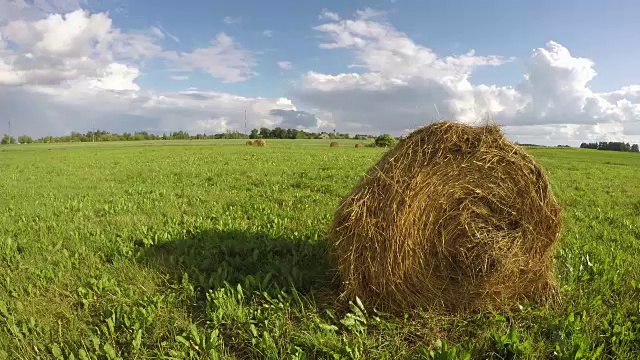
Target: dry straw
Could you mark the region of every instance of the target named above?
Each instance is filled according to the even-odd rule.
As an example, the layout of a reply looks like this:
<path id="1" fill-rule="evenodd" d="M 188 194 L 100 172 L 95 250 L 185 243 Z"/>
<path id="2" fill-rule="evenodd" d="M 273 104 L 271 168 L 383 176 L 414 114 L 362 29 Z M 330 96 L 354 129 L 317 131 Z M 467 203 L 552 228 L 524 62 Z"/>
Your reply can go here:
<path id="1" fill-rule="evenodd" d="M 355 145 L 355 148 L 363 148 L 364 146 L 365 145 L 359 143 Z"/>
<path id="2" fill-rule="evenodd" d="M 254 144 L 254 142 L 250 140 L 246 142 L 246 145 L 253 146 Z"/>
<path id="3" fill-rule="evenodd" d="M 266 141 L 262 139 L 257 139 L 259 140 L 255 140 L 254 143 L 255 146 L 263 147 L 266 146 Z"/>
<path id="4" fill-rule="evenodd" d="M 457 311 L 505 306 L 513 301 L 526 300 L 535 301 L 552 298 L 556 289 L 552 274 L 552 255 L 561 227 L 560 209 L 551 191 L 546 173 L 523 149 L 505 139 L 497 125 L 473 126 L 444 121 L 418 129 L 403 140 L 370 169 L 366 177 L 342 202 L 335 215 L 329 242 L 332 258 L 342 277 L 345 297 L 359 297 L 371 305 L 388 310 L 427 309 Z"/>
<path id="5" fill-rule="evenodd" d="M 331 142 L 330 145 L 330 147 L 338 147 L 341 145 L 337 142 Z"/>

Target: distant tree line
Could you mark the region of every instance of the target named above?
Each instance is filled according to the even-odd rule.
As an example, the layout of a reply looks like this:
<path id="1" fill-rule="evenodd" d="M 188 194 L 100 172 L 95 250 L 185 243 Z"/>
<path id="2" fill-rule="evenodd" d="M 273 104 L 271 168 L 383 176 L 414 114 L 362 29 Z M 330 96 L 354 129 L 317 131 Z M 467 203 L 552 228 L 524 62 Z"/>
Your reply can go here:
<path id="1" fill-rule="evenodd" d="M 80 142 L 132 141 L 151 140 L 180 140 L 203 139 L 219 139 L 223 138 L 230 139 L 237 139 L 248 138 L 247 135 L 237 132 L 228 132 L 220 134 L 205 135 L 201 134 L 195 135 L 191 135 L 184 131 L 180 131 L 159 135 L 149 133 L 145 131 L 132 133 L 126 132 L 119 134 L 100 130 L 96 131 L 90 131 L 84 134 L 73 131 L 70 135 L 56 137 L 52 136 L 47 136 L 35 139 L 25 135 L 19 136 L 17 140 L 13 137 L 5 134 L 0 142 L 3 144 L 13 144 L 17 142 L 22 144 L 35 143 L 57 143 Z"/>
<path id="2" fill-rule="evenodd" d="M 279 127 L 272 129 L 264 127 L 258 129 L 252 129 L 249 137 L 252 139 L 320 139 L 324 138 L 329 139 L 351 139 L 351 135 L 347 133 L 327 132 L 329 133 L 323 132 L 318 133 L 295 129 L 287 129 Z M 365 135 L 355 135 L 353 139 L 360 139 L 364 140 L 370 138 L 374 138 L 373 136 Z"/>
<path id="3" fill-rule="evenodd" d="M 526 143 L 520 143 L 516 141 L 515 144 L 520 146 L 527 147 L 542 147 L 542 145 Z"/>
<path id="4" fill-rule="evenodd" d="M 57 137 L 51 136 L 47 136 L 35 139 L 26 135 L 22 135 L 17 138 L 5 134 L 0 140 L 0 144 L 6 144 L 53 143 L 90 142 L 127 141 L 158 140 L 190 140 L 213 139 L 260 139 L 348 139 L 353 138 L 348 134 L 344 134 L 333 132 L 326 133 L 324 132 L 317 133 L 294 129 L 286 129 L 278 127 L 274 129 L 263 128 L 257 129 L 253 129 L 249 135 L 236 131 L 227 131 L 222 133 L 212 134 L 200 134 L 192 135 L 184 131 L 177 131 L 160 135 L 143 131 L 131 133 L 125 132 L 121 134 L 108 132 L 103 130 L 91 131 L 83 134 L 78 132 L 71 132 L 71 134 Z M 372 139 L 376 137 L 367 135 L 355 135 L 353 139 Z"/>
<path id="5" fill-rule="evenodd" d="M 594 149 L 601 150 L 619 151 L 630 152 L 639 152 L 639 148 L 638 144 L 629 145 L 629 143 L 619 142 L 598 142 L 594 143 L 581 143 L 580 148 Z"/>

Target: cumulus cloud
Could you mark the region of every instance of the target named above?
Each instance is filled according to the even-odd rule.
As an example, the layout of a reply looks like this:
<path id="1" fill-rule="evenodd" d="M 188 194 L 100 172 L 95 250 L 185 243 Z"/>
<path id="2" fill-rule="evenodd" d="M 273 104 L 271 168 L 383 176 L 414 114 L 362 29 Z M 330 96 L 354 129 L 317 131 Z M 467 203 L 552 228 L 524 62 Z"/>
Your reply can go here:
<path id="1" fill-rule="evenodd" d="M 362 20 L 365 20 L 377 18 L 386 15 L 386 11 L 378 10 L 367 7 L 367 8 L 362 9 L 356 11 L 356 17 Z"/>
<path id="2" fill-rule="evenodd" d="M 223 129 L 241 129 L 244 125 L 244 111 L 247 111 L 250 126 L 272 126 L 281 122 L 281 118 L 270 113 L 272 109 L 296 110 L 291 101 L 285 98 L 249 98 L 222 93 L 193 90 L 178 92 L 158 92 L 142 88 L 136 83 L 141 73 L 141 64 L 148 58 L 159 58 L 186 69 L 202 69 L 225 81 L 238 81 L 251 76 L 251 53 L 239 47 L 227 34 L 219 34 L 209 47 L 186 52 L 167 52 L 157 42 L 167 32 L 160 28 L 147 30 L 143 33 L 126 32 L 114 26 L 107 13 L 92 14 L 81 9 L 65 14 L 50 14 L 35 20 L 12 19 L 0 25 L 0 107 L 6 117 L 12 119 L 14 132 L 36 136 L 59 135 L 74 131 L 86 131 L 94 127 L 117 132 L 139 130 L 160 132 L 181 130 L 196 131 Z M 175 75 L 174 79 L 180 80 L 187 76 Z"/>
<path id="3" fill-rule="evenodd" d="M 13 20 L 0 27 L 0 37 L 7 44 L 0 49 L 0 85 L 18 86 L 23 85 L 58 85 L 68 82 L 75 82 L 100 86 L 133 89 L 137 86 L 131 82 L 138 76 L 138 69 L 124 64 L 128 60 L 157 55 L 161 50 L 153 38 L 140 34 L 123 32 L 113 26 L 110 18 L 104 13 L 90 14 L 83 10 L 77 10 L 65 15 L 53 14 L 42 19 L 31 21 L 21 20 Z"/>
<path id="4" fill-rule="evenodd" d="M 640 141 L 640 85 L 629 85 L 610 92 L 595 92 L 589 84 L 597 74 L 592 61 L 552 41 L 532 50 L 531 56 L 520 60 L 525 70 L 521 81 L 509 86 L 472 83 L 472 75 L 479 66 L 499 66 L 515 59 L 493 54 L 478 54 L 472 50 L 457 54 L 441 54 L 415 41 L 386 21 L 383 12 L 367 9 L 356 12 L 351 19 L 342 19 L 336 14 L 324 9 L 319 18 L 324 22 L 314 28 L 321 37 L 318 47 L 327 51 L 341 49 L 352 54 L 344 72 L 328 73 L 309 71 L 293 87 L 290 98 L 241 97 L 231 94 L 193 89 L 174 92 L 159 92 L 139 86 L 138 81 L 149 60 L 160 59 L 173 71 L 201 70 L 224 82 L 247 81 L 256 75 L 254 54 L 225 33 L 220 33 L 205 47 L 181 51 L 168 51 L 161 46 L 171 35 L 159 25 L 138 32 L 126 31 L 117 27 L 107 13 L 92 13 L 77 8 L 83 2 L 68 0 L 0 0 L 0 105 L 4 116 L 12 119 L 15 132 L 38 136 L 90 130 L 93 126 L 115 132 L 144 130 L 156 132 L 186 130 L 191 132 L 243 130 L 245 109 L 250 127 L 336 128 L 339 132 L 372 133 L 391 132 L 397 134 L 444 117 L 470 123 L 489 117 L 503 126 L 506 134 L 514 140 L 528 143 L 575 144 L 585 141 Z M 276 64 L 283 70 L 293 69 L 291 61 L 281 61 Z M 175 81 L 188 80 L 189 74 L 170 76 Z"/>
<path id="5" fill-rule="evenodd" d="M 45 56 L 76 57 L 89 56 L 93 46 L 93 42 L 97 43 L 96 48 L 107 46 L 111 29 L 111 20 L 104 14 L 89 14 L 82 10 L 78 10 L 65 15 L 53 14 L 44 19 L 31 22 L 22 20 L 12 21 L 2 27 L 3 38 L 14 44 L 20 51 Z"/>
<path id="6" fill-rule="evenodd" d="M 163 39 L 165 38 L 165 34 L 164 33 L 160 28 L 156 26 L 152 26 L 151 28 L 150 26 L 150 32 L 155 36 L 161 39 Z"/>
<path id="7" fill-rule="evenodd" d="M 168 38 L 174 41 L 175 42 L 180 42 L 180 39 L 176 36 L 172 34 L 165 30 L 162 26 L 158 25 L 156 26 L 151 26 L 149 30 L 152 35 L 160 39 L 163 39 Z"/>
<path id="8" fill-rule="evenodd" d="M 320 20 L 339 21 L 340 19 L 339 15 L 337 13 L 331 12 L 326 9 L 323 9 L 318 17 L 319 21 Z"/>
<path id="9" fill-rule="evenodd" d="M 263 31 L 262 30 L 261 34 L 266 37 L 272 37 L 274 32 L 275 31 L 267 29 Z"/>
<path id="10" fill-rule="evenodd" d="M 567 48 L 551 40 L 544 48 L 535 49 L 531 57 L 525 62 L 527 71 L 524 81 L 514 88 L 521 97 L 517 112 L 504 114 L 495 112 L 498 119 L 506 125 L 564 124 L 593 125 L 593 133 L 600 133 L 599 128 L 608 129 L 610 134 L 614 134 L 613 129 L 623 128 L 622 123 L 640 121 L 640 105 L 635 97 L 637 87 L 632 86 L 610 93 L 596 93 L 589 86 L 589 82 L 597 75 L 593 67 L 593 62 L 589 59 L 573 56 Z"/>
<path id="11" fill-rule="evenodd" d="M 502 128 L 506 136 L 513 140 L 521 143 L 548 144 L 570 144 L 577 145 L 583 142 L 614 141 L 634 141 L 624 131 L 624 125 L 620 123 L 605 123 L 601 124 L 589 125 L 567 124 L 533 125 L 505 126 Z"/>
<path id="12" fill-rule="evenodd" d="M 244 131 L 244 111 L 247 110 L 248 127 L 275 127 L 284 122 L 282 118 L 270 112 L 275 109 L 286 110 L 296 110 L 290 99 L 282 98 L 250 98 L 224 93 L 195 90 L 159 93 L 141 90 L 126 89 L 119 91 L 109 90 L 117 87 L 118 83 L 107 83 L 91 87 L 83 84 L 61 88 L 25 87 L 0 87 L 0 105 L 6 118 L 14 119 L 12 126 L 16 134 L 26 133 L 33 136 L 60 135 L 75 131 L 87 131 L 94 127 L 114 132 L 142 130 L 158 133 L 182 130 L 197 133 L 231 130 Z"/>
<path id="13" fill-rule="evenodd" d="M 316 115 L 305 111 L 291 110 L 278 109 L 274 109 L 270 111 L 270 115 L 280 118 L 282 121 L 279 126 L 287 128 L 305 129 L 316 128 L 320 126 L 321 122 Z"/>
<path id="14" fill-rule="evenodd" d="M 476 56 L 474 50 L 459 56 L 440 57 L 432 50 L 415 43 L 403 33 L 398 31 L 389 24 L 361 19 L 325 23 L 314 28 L 324 35 L 326 41 L 320 44 L 320 48 L 329 49 L 336 49 L 341 48 L 353 50 L 356 59 L 362 66 L 370 71 L 387 77 L 400 79 L 418 77 L 422 78 L 467 77 L 475 67 L 485 65 L 499 65 L 507 61 L 499 56 Z"/>
<path id="15" fill-rule="evenodd" d="M 8 20 L 19 19 L 30 21 L 39 19 L 51 13 L 64 13 L 76 10 L 86 4 L 86 0 L 35 0 L 31 1 L 21 0 L 0 0 L 0 23 Z"/>
<path id="16" fill-rule="evenodd" d="M 162 47 L 158 44 L 157 39 L 153 38 L 142 33 L 126 33 L 122 32 L 118 29 L 114 30 L 111 38 L 112 42 L 111 48 L 109 50 L 114 57 L 123 59 L 138 60 L 146 58 L 157 57 L 162 55 Z"/>
<path id="17" fill-rule="evenodd" d="M 96 88 L 106 90 L 124 91 L 127 90 L 140 90 L 139 86 L 134 82 L 139 75 L 139 69 L 122 64 L 112 63 L 102 70 L 102 72 L 97 78 L 93 79 L 87 84 L 89 88 Z"/>
<path id="18" fill-rule="evenodd" d="M 191 52 L 173 52 L 165 53 L 164 56 L 178 66 L 181 66 L 188 70 L 199 69 L 204 70 L 212 76 L 229 83 L 243 81 L 247 80 L 255 75 L 253 69 L 255 65 L 255 61 L 251 52 L 243 48 L 229 36 L 224 33 L 220 33 L 210 42 L 210 46 L 206 48 L 198 48 Z"/>
<path id="19" fill-rule="evenodd" d="M 357 12 L 354 19 L 333 19 L 314 28 L 324 37 L 319 47 L 323 49 L 349 49 L 356 63 L 349 66 L 363 68 L 364 72 L 328 74 L 309 71 L 295 92 L 295 97 L 307 105 L 331 113 L 341 131 L 364 131 L 371 129 L 400 133 L 438 119 L 436 107 L 441 116 L 472 124 L 488 117 L 503 125 L 512 138 L 528 140 L 535 138 L 547 143 L 559 141 L 575 144 L 582 141 L 600 139 L 625 140 L 640 127 L 630 125 L 640 120 L 640 86 L 630 86 L 608 93 L 595 93 L 588 84 L 596 75 L 592 60 L 574 55 L 561 44 L 551 41 L 543 47 L 533 50 L 531 57 L 523 61 L 526 71 L 521 82 L 512 86 L 473 84 L 470 79 L 472 73 L 480 66 L 497 66 L 515 59 L 494 55 L 478 55 L 472 50 L 460 55 L 443 56 L 417 43 L 388 23 L 378 20 L 379 15 L 368 9 Z"/>

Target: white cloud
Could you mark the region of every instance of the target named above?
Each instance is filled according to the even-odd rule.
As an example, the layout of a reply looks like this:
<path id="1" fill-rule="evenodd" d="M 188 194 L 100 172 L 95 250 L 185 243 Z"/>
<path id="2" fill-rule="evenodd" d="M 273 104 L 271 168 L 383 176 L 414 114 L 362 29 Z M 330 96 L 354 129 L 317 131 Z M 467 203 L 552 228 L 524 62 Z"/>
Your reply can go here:
<path id="1" fill-rule="evenodd" d="M 548 144 L 568 144 L 576 146 L 583 142 L 615 141 L 638 142 L 638 137 L 629 136 L 624 130 L 625 126 L 620 123 L 604 123 L 593 125 L 563 124 L 553 125 L 534 125 L 512 126 L 506 126 L 502 128 L 503 132 L 510 138 L 521 143 Z"/>
<path id="2" fill-rule="evenodd" d="M 16 134 L 29 134 L 33 136 L 56 135 L 60 135 L 74 131 L 87 131 L 94 127 L 114 132 L 144 130 L 156 133 L 184 130 L 194 133 L 202 133 L 208 126 L 208 132 L 231 130 L 244 131 L 244 111 L 247 110 L 248 127 L 274 127 L 286 121 L 277 114 L 272 114 L 271 110 L 296 110 L 291 101 L 285 98 L 250 98 L 223 93 L 194 90 L 175 92 L 156 93 L 142 90 L 134 91 L 109 91 L 98 87 L 90 88 L 82 83 L 75 86 L 48 88 L 23 87 L 19 88 L 0 87 L 0 107 L 7 118 L 15 119 L 12 124 Z"/>
<path id="3" fill-rule="evenodd" d="M 5 21 L 19 19 L 27 21 L 31 21 L 41 19 L 51 13 L 64 13 L 73 11 L 82 8 L 82 6 L 86 4 L 86 0 L 35 0 L 31 1 L 19 0 L 0 0 L 0 24 Z"/>
<path id="4" fill-rule="evenodd" d="M 285 128 L 306 129 L 316 129 L 320 127 L 326 127 L 322 120 L 315 114 L 304 111 L 294 110 L 274 109 L 270 111 L 270 115 L 278 117 L 282 119 L 282 123 L 279 124 L 280 126 Z"/>
<path id="5" fill-rule="evenodd" d="M 272 37 L 274 32 L 275 31 L 267 29 L 263 31 L 262 32 L 261 34 L 266 37 Z"/>
<path id="6" fill-rule="evenodd" d="M 160 93 L 141 88 L 136 82 L 141 73 L 140 68 L 146 59 L 159 58 L 187 69 L 202 69 L 225 81 L 239 81 L 252 75 L 253 60 L 250 52 L 242 48 L 225 34 L 218 34 L 209 47 L 181 53 L 164 51 L 156 41 L 169 34 L 158 26 L 141 33 L 126 32 L 115 27 L 106 13 L 92 14 L 81 9 L 64 15 L 54 14 L 32 20 L 10 20 L 0 26 L 0 106 L 3 110 L 3 115 L 13 119 L 15 132 L 41 136 L 49 134 L 59 135 L 73 131 L 85 131 L 94 127 L 120 132 L 145 129 L 152 131 L 198 130 L 203 121 L 215 128 L 212 122 L 217 122 L 219 128 L 240 129 L 239 124 L 244 124 L 244 110 L 248 109 L 249 126 L 270 126 L 280 123 L 282 119 L 269 113 L 273 109 L 296 110 L 289 99 L 246 98 L 229 94 L 194 90 Z M 174 79 L 182 79 L 188 76 L 175 75 Z"/>
<path id="7" fill-rule="evenodd" d="M 172 70 L 182 72 L 201 70 L 224 82 L 244 81 L 255 76 L 255 54 L 224 33 L 218 34 L 208 46 L 179 52 L 163 49 L 161 44 L 174 37 L 158 24 L 138 33 L 117 28 L 107 13 L 92 13 L 74 8 L 79 1 L 45 0 L 0 0 L 0 106 L 4 116 L 13 119 L 16 132 L 38 136 L 88 130 L 94 126 L 118 132 L 134 130 L 212 132 L 244 129 L 244 112 L 246 108 L 250 127 L 294 126 L 301 128 L 335 128 L 339 131 L 376 133 L 387 132 L 399 133 L 437 119 L 436 106 L 442 117 L 471 123 L 488 116 L 503 125 L 507 136 L 520 142 L 552 144 L 607 140 L 640 141 L 640 85 L 630 85 L 605 93 L 596 92 L 589 85 L 596 74 L 591 60 L 572 53 L 562 45 L 552 41 L 532 51 L 530 58 L 520 60 L 525 70 L 523 80 L 510 86 L 472 83 L 472 75 L 479 66 L 497 66 L 515 59 L 489 54 L 477 54 L 472 50 L 459 54 L 441 54 L 414 41 L 385 20 L 383 12 L 367 9 L 357 12 L 352 19 L 343 19 L 325 9 L 319 17 L 326 22 L 314 28 L 324 38 L 318 46 L 327 51 L 342 49 L 353 56 L 344 66 L 349 72 L 325 73 L 309 70 L 303 78 L 289 84 L 293 87 L 292 98 L 258 98 L 192 89 L 180 92 L 157 92 L 139 87 L 138 80 L 149 60 L 160 59 Z M 293 69 L 291 61 L 281 61 L 276 64 L 283 70 Z M 189 74 L 170 76 L 175 81 L 188 80 Z M 65 7 L 64 15 L 47 13 Z M 293 100 L 307 109 L 297 109 Z M 261 35 L 270 36 L 272 32 L 265 30 Z"/>
<path id="8" fill-rule="evenodd" d="M 53 14 L 42 19 L 30 21 L 22 20 L 10 21 L 0 28 L 0 36 L 7 44 L 0 54 L 0 85 L 59 85 L 69 82 L 77 82 L 87 84 L 102 84 L 101 86 L 131 89 L 135 87 L 132 83 L 140 72 L 133 66 L 123 64 L 128 60 L 137 60 L 159 54 L 161 49 L 152 38 L 140 33 L 127 33 L 113 27 L 111 20 L 105 13 L 91 14 L 81 9 L 64 15 Z"/>
<path id="9" fill-rule="evenodd" d="M 285 70 L 289 70 L 293 69 L 293 64 L 289 61 L 280 61 L 276 64 L 278 65 L 280 69 Z"/>
<path id="10" fill-rule="evenodd" d="M 386 15 L 386 11 L 373 9 L 368 7 L 365 8 L 357 11 L 356 12 L 356 16 L 358 19 L 365 20 L 373 19 L 381 17 L 385 15 Z"/>
<path id="11" fill-rule="evenodd" d="M 318 17 L 319 21 L 320 20 L 339 21 L 340 19 L 339 15 L 337 13 L 331 12 L 326 9 L 322 9 L 321 13 Z"/>
<path id="12" fill-rule="evenodd" d="M 44 56 L 79 57 L 90 55 L 95 42 L 97 47 L 104 46 L 108 43 L 111 29 L 111 20 L 104 14 L 89 14 L 81 10 L 77 10 L 63 16 L 58 14 L 51 15 L 44 19 L 31 22 L 21 20 L 11 21 L 0 30 L 4 38 L 13 43 L 21 50 Z"/>
<path id="13" fill-rule="evenodd" d="M 205 133 L 209 134 L 214 133 L 222 133 L 231 130 L 242 131 L 229 126 L 229 120 L 225 117 L 218 118 L 199 120 L 189 126 L 189 130 L 192 132 L 201 133 Z"/>
<path id="14" fill-rule="evenodd" d="M 168 38 L 174 41 L 175 42 L 180 42 L 180 39 L 176 36 L 167 31 L 161 25 L 157 25 L 155 26 L 151 26 L 149 30 L 151 34 L 160 39 L 163 39 Z"/>
<path id="15" fill-rule="evenodd" d="M 507 61 L 499 56 L 478 56 L 472 51 L 460 56 L 439 57 L 433 50 L 416 44 L 403 33 L 399 32 L 389 24 L 363 20 L 344 20 L 339 22 L 327 23 L 314 28 L 324 34 L 326 41 L 320 44 L 320 48 L 329 49 L 345 48 L 353 50 L 357 61 L 372 72 L 395 78 L 420 77 L 426 79 L 438 79 L 449 76 L 460 78 L 468 76 L 474 67 L 485 65 L 499 65 Z"/>
<path id="16" fill-rule="evenodd" d="M 492 55 L 479 56 L 473 50 L 460 55 L 443 56 L 426 47 L 418 44 L 386 22 L 370 20 L 374 13 L 366 9 L 356 13 L 356 19 L 336 20 L 315 27 L 325 38 L 319 45 L 323 49 L 350 49 L 356 63 L 349 66 L 365 69 L 360 73 L 325 74 L 309 71 L 295 92 L 295 97 L 308 105 L 330 114 L 341 131 L 363 131 L 370 129 L 377 132 L 388 131 L 399 133 L 439 119 L 435 106 L 443 117 L 471 123 L 490 117 L 503 124 L 513 138 L 530 140 L 534 138 L 547 143 L 557 142 L 577 144 L 585 140 L 604 139 L 628 140 L 631 134 L 640 132 L 640 126 L 630 126 L 640 120 L 640 86 L 629 86 L 610 93 L 595 93 L 588 85 L 596 74 L 591 60 L 574 56 L 563 45 L 550 41 L 545 47 L 534 50 L 531 57 L 524 62 L 526 73 L 523 81 L 513 86 L 477 85 L 471 83 L 470 76 L 478 66 L 497 66 L 515 59 Z"/>
<path id="17" fill-rule="evenodd" d="M 231 16 L 226 16 L 225 18 L 224 16 L 223 22 L 226 24 L 237 24 L 242 22 L 242 17 L 238 16 L 235 17 Z"/>
<path id="18" fill-rule="evenodd" d="M 139 70 L 134 67 L 130 67 L 124 64 L 112 63 L 103 70 L 99 77 L 91 80 L 88 87 L 109 90 L 121 91 L 130 90 L 139 90 L 139 86 L 134 82 L 139 75 Z"/>
<path id="19" fill-rule="evenodd" d="M 122 32 L 118 29 L 115 29 L 111 35 L 111 45 L 109 49 L 115 57 L 121 58 L 139 60 L 144 58 L 157 57 L 162 55 L 162 48 L 158 43 L 157 39 L 148 36 L 142 33 L 126 33 Z"/>
<path id="20" fill-rule="evenodd" d="M 181 66 L 188 70 L 193 69 L 202 69 L 212 76 L 229 83 L 243 81 L 247 80 L 255 75 L 253 69 L 255 65 L 255 61 L 251 52 L 243 48 L 225 33 L 220 33 L 210 43 L 210 47 L 204 48 L 198 48 L 191 52 L 183 52 L 177 53 L 173 52 L 164 54 L 165 57 L 179 66 Z"/>
<path id="21" fill-rule="evenodd" d="M 63 12 L 76 10 L 82 7 L 87 4 L 87 0 L 33 0 L 33 5 L 43 11 L 48 13 L 55 12 Z M 19 0 L 16 2 L 20 2 Z"/>
<path id="22" fill-rule="evenodd" d="M 165 38 L 165 34 L 164 33 L 160 28 L 156 26 L 152 26 L 151 28 L 150 26 L 150 32 L 155 36 L 161 39 L 163 39 Z"/>

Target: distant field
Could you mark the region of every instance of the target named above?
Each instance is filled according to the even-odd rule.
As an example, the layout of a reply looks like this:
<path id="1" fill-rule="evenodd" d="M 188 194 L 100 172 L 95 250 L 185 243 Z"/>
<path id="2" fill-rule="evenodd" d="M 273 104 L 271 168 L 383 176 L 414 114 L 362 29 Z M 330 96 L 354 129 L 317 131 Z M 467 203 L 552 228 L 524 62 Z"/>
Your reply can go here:
<path id="1" fill-rule="evenodd" d="M 51 358 L 55 359 L 230 358 L 301 359 L 398 358 L 455 359 L 470 354 L 475 358 L 639 359 L 640 351 L 640 154 L 590 150 L 539 148 L 526 149 L 550 172 L 553 189 L 564 209 L 565 223 L 562 241 L 557 250 L 556 273 L 561 284 L 562 302 L 542 308 L 524 304 L 509 313 L 485 313 L 467 317 L 451 317 L 422 314 L 393 317 L 364 306 L 339 303 L 337 285 L 325 258 L 327 228 L 338 203 L 385 151 L 377 148 L 354 149 L 355 141 L 340 141 L 342 148 L 329 148 L 330 140 L 272 140 L 266 148 L 247 147 L 243 139 L 110 143 L 14 145 L 0 147 L 0 358 L 17 359 Z"/>

